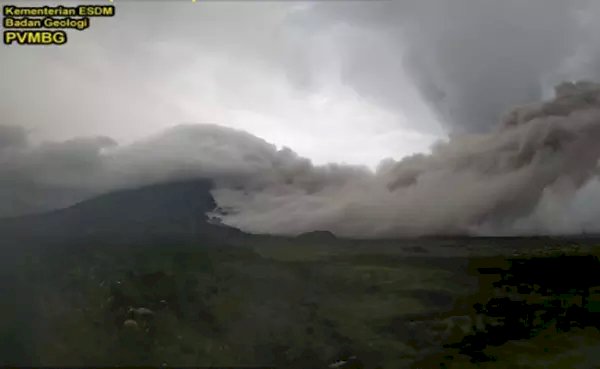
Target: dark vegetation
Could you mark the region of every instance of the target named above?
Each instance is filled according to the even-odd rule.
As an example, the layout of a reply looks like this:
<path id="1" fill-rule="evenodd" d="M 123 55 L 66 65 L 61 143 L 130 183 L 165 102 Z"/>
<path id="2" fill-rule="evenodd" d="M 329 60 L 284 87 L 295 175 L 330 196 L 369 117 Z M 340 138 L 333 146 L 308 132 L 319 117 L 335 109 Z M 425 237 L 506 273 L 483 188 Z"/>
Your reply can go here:
<path id="1" fill-rule="evenodd" d="M 566 247 L 545 255 L 526 255 L 516 258 L 490 258 L 476 259 L 471 262 L 473 272 L 477 273 L 483 287 L 456 305 L 460 308 L 450 314 L 455 314 L 466 306 L 470 314 L 463 331 L 452 337 L 444 345 L 445 350 L 421 362 L 424 368 L 438 365 L 443 368 L 465 366 L 464 362 L 453 363 L 456 357 L 488 367 L 500 367 L 510 361 L 511 349 L 522 355 L 524 350 L 518 350 L 518 346 L 528 347 L 531 351 L 524 353 L 533 357 L 534 361 L 526 365 L 515 357 L 511 367 L 533 367 L 547 363 L 549 358 L 564 356 L 554 363 L 548 363 L 550 367 L 569 367 L 596 368 L 600 363 L 598 353 L 586 356 L 585 349 L 600 348 L 600 261 L 598 254 L 578 253 Z"/>
<path id="2" fill-rule="evenodd" d="M 232 229 L 207 223 L 202 215 L 212 204 L 208 182 L 172 184 L 110 194 L 62 211 L 0 222 L 2 249 L 0 288 L 3 302 L 0 306 L 0 364 L 60 366 L 107 365 L 202 366 L 267 365 L 285 368 L 325 368 L 333 364 L 340 368 L 599 368 L 600 278 L 597 241 L 589 239 L 473 239 L 439 238 L 412 240 L 357 241 L 340 239 L 327 232 L 316 232 L 293 238 L 245 235 Z"/>

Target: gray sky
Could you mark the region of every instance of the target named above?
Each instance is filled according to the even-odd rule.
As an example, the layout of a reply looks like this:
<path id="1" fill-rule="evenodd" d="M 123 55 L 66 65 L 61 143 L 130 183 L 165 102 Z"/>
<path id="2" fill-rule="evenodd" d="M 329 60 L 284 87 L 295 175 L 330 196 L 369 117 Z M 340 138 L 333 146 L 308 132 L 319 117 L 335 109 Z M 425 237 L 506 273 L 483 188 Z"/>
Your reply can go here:
<path id="1" fill-rule="evenodd" d="M 115 2 L 118 11 L 114 18 L 94 18 L 89 30 L 69 32 L 69 42 L 61 47 L 1 47 L 2 76 L 0 109 L 4 112 L 3 123 L 25 126 L 34 139 L 62 139 L 84 135 L 107 135 L 124 144 L 181 123 L 213 123 L 243 129 L 278 145 L 286 145 L 319 163 L 332 161 L 375 165 L 384 157 L 399 157 L 427 149 L 436 138 L 443 135 L 436 120 L 411 86 L 401 67 L 393 71 L 403 84 L 398 86 L 406 96 L 407 111 L 392 109 L 365 96 L 342 76 L 343 55 L 337 47 L 355 37 L 377 37 L 358 27 L 331 23 L 324 32 L 314 28 L 311 8 L 318 4 L 295 2 L 139 2 Z"/>
<path id="2" fill-rule="evenodd" d="M 489 131 L 511 106 L 537 99 L 562 79 L 594 78 L 598 70 L 597 18 L 599 6 L 589 5 L 589 0 L 517 0 L 331 1 L 313 2 L 281 1 L 200 2 L 116 1 L 117 15 L 113 18 L 94 18 L 90 30 L 69 32 L 69 43 L 61 47 L 0 47 L 2 82 L 0 89 L 3 123 L 27 127 L 33 139 L 62 139 L 85 135 L 107 135 L 124 144 L 182 123 L 212 123 L 243 129 L 277 145 L 286 145 L 317 163 L 342 162 L 374 166 L 385 157 L 401 158 L 415 152 L 427 151 L 433 142 L 451 132 Z"/>

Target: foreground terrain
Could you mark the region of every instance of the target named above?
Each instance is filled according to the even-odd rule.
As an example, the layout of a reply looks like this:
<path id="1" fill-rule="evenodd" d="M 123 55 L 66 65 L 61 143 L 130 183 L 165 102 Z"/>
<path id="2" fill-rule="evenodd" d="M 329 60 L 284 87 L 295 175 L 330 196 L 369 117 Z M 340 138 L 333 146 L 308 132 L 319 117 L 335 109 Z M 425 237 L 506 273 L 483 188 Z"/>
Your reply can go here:
<path id="1" fill-rule="evenodd" d="M 477 365 L 486 368 L 594 368 L 600 366 L 600 318 L 599 250 L 593 241 L 538 239 L 436 239 L 408 241 L 345 241 L 318 233 L 298 238 L 248 237 L 232 245 L 204 244 L 182 244 L 111 246 L 90 244 L 24 252 L 13 257 L 13 267 L 3 269 L 3 303 L 0 327 L 4 343 L 1 348 L 2 364 L 51 365 L 117 365 L 136 364 L 180 366 L 188 365 L 268 365 L 290 368 L 362 367 L 367 368 L 466 368 Z"/>

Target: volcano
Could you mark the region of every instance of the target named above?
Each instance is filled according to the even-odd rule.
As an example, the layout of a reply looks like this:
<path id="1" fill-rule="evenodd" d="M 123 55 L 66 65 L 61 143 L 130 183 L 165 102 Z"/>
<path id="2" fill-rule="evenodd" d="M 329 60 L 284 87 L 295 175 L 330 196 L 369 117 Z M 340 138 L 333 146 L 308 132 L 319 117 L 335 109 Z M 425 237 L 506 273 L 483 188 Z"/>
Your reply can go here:
<path id="1" fill-rule="evenodd" d="M 78 241 L 112 243 L 197 242 L 204 239 L 223 240 L 242 234 L 234 228 L 210 222 L 206 214 L 217 206 L 211 194 L 212 181 L 203 179 L 192 180 L 157 184 L 107 193 L 66 208 L 39 214 L 0 220 L 0 238 L 4 243 L 21 245 L 26 244 L 40 245 L 73 243 Z"/>

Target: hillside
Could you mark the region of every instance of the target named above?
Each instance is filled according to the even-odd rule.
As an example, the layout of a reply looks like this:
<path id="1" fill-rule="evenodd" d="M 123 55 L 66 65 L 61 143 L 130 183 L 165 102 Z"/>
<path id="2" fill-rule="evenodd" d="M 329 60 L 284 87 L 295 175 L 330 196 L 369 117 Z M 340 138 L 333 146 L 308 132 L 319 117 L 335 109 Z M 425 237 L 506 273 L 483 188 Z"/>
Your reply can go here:
<path id="1" fill-rule="evenodd" d="M 93 240 L 113 244 L 126 244 L 152 242 L 194 242 L 201 238 L 224 238 L 240 235 L 239 231 L 229 227 L 209 223 L 205 214 L 216 206 L 210 192 L 212 185 L 210 180 L 193 180 L 187 181 L 152 185 L 134 189 L 121 190 L 96 197 L 67 208 L 41 214 L 8 219 L 0 219 L 0 239 L 9 240 L 14 244 L 57 244 L 62 245 L 83 240 L 89 242 Z"/>

